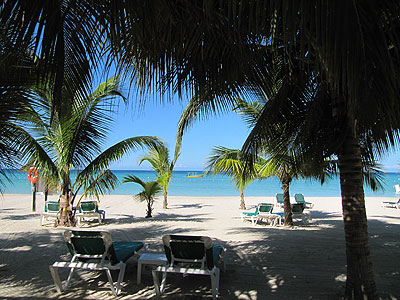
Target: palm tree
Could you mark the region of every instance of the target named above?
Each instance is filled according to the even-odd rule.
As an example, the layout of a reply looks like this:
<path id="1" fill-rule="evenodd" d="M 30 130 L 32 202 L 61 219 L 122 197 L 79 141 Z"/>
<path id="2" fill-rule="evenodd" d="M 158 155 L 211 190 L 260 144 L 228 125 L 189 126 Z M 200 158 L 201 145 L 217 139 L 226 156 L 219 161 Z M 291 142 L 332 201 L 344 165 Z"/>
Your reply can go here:
<path id="1" fill-rule="evenodd" d="M 207 159 L 207 164 L 206 168 L 213 172 L 215 174 L 221 174 L 229 176 L 237 189 L 239 190 L 240 194 L 240 209 L 246 210 L 244 195 L 244 191 L 247 186 L 258 177 L 257 169 L 258 165 L 253 165 L 251 172 L 245 169 L 246 165 L 246 161 L 243 157 L 243 153 L 237 149 L 230 149 L 222 146 L 218 146 L 213 148 L 212 153 Z"/>
<path id="2" fill-rule="evenodd" d="M 1 130 L 0 139 L 0 174 L 2 175 L 0 179 L 0 192 L 5 182 L 12 179 L 7 176 L 5 169 L 21 167 L 15 157 L 22 149 L 19 127 L 15 125 L 19 115 L 25 111 L 26 103 L 31 103 L 30 94 L 31 87 L 35 85 L 35 75 L 38 71 L 37 64 L 31 52 L 31 44 L 26 47 L 18 47 L 10 42 L 9 38 L 10 32 L 0 24 L 0 68 L 3 72 L 0 72 L 0 126 Z"/>
<path id="3" fill-rule="evenodd" d="M 32 51 L 39 59 L 41 71 L 35 79 L 46 85 L 53 99 L 52 118 L 56 110 L 60 110 L 64 95 L 63 90 L 65 88 L 83 93 L 87 92 L 90 88 L 92 76 L 98 65 L 99 57 L 103 48 L 101 26 L 99 19 L 101 14 L 105 18 L 106 12 L 102 11 L 100 2 L 97 7 L 90 1 L 76 1 L 72 0 L 52 1 L 42 1 L 12 0 L 3 2 L 0 6 L 0 23 L 10 32 L 9 41 L 19 47 L 24 47 L 29 44 L 33 44 Z"/>
<path id="4" fill-rule="evenodd" d="M 135 195 L 136 199 L 141 202 L 147 201 L 147 209 L 146 218 L 150 218 L 152 217 L 153 205 L 155 198 L 155 197 L 158 193 L 162 191 L 162 187 L 159 183 L 158 181 L 151 181 L 145 182 L 143 181 L 139 178 L 133 175 L 131 175 L 124 177 L 123 182 L 124 183 L 130 182 L 135 183 L 136 183 L 142 186 L 143 190 L 139 193 Z"/>
<path id="5" fill-rule="evenodd" d="M 168 208 L 167 192 L 167 188 L 170 181 L 172 177 L 172 172 L 176 164 L 176 162 L 180 154 L 179 150 L 179 146 L 176 147 L 174 158 L 172 161 L 169 157 L 169 152 L 167 147 L 163 145 L 159 145 L 150 149 L 148 155 L 141 158 L 139 162 L 139 166 L 143 161 L 148 161 L 152 165 L 152 169 L 157 173 L 157 180 L 163 188 L 164 199 L 163 206 L 164 210 Z"/>
<path id="6" fill-rule="evenodd" d="M 108 168 L 110 163 L 117 160 L 129 151 L 140 148 L 153 146 L 161 144 L 157 138 L 149 136 L 141 136 L 129 138 L 119 142 L 105 150 L 101 152 L 101 147 L 113 122 L 111 115 L 117 107 L 116 97 L 124 99 L 118 88 L 118 78 L 113 78 L 97 86 L 96 90 L 90 95 L 83 95 L 78 92 L 72 94 L 65 88 L 63 97 L 69 101 L 52 119 L 53 103 L 52 95 L 45 90 L 36 90 L 37 104 L 29 107 L 29 112 L 20 116 L 21 131 L 25 129 L 23 137 L 25 148 L 22 156 L 27 159 L 27 165 L 34 165 L 40 170 L 40 174 L 50 182 L 55 181 L 60 183 L 61 197 L 60 209 L 62 213 L 59 224 L 64 225 L 74 224 L 74 219 L 70 210 L 78 193 L 82 193 L 80 199 L 87 196 L 99 196 L 114 188 L 118 181 L 116 177 Z M 75 168 L 77 175 L 75 181 L 71 181 L 71 174 Z"/>
<path id="7" fill-rule="evenodd" d="M 329 157 L 334 149 L 339 161 L 341 181 L 348 267 L 345 296 L 349 298 L 377 298 L 370 257 L 362 175 L 362 154 L 373 158 L 372 152 L 383 153 L 398 141 L 399 122 L 398 53 L 400 42 L 398 29 L 400 5 L 397 1 L 324 1 L 251 0 L 247 1 L 200 1 L 196 2 L 176 1 L 147 2 L 138 6 L 135 1 L 100 1 L 108 14 L 104 22 L 110 25 L 107 29 L 107 35 L 112 42 L 111 47 L 122 67 L 127 67 L 133 74 L 142 76 L 136 83 L 148 90 L 150 82 L 161 83 L 161 90 L 167 91 L 172 86 L 175 92 L 182 93 L 184 89 L 198 92 L 206 104 L 205 111 L 214 111 L 229 108 L 233 98 L 225 95 L 236 95 L 245 90 L 245 84 L 266 86 L 264 71 L 273 65 L 272 58 L 282 50 L 289 75 L 298 69 L 308 76 L 315 76 L 317 84 L 327 84 L 329 97 L 325 97 L 326 102 L 314 102 L 315 108 L 320 107 L 319 115 L 324 115 L 326 123 L 333 128 L 336 149 L 323 146 L 320 153 Z M 17 24 L 23 27 L 30 22 L 21 22 L 22 18 L 31 19 L 22 11 L 10 9 L 21 20 Z M 366 154 L 360 148 L 360 136 L 365 140 Z M 308 139 L 300 148 L 307 151 L 307 143 L 313 144 L 313 140 Z M 319 133 L 318 126 L 311 126 L 308 132 Z M 13 4 L 29 2 L 13 0 L 3 2 Z M 0 21 L 17 19 L 7 16 Z M 273 51 L 265 51 L 270 45 Z"/>

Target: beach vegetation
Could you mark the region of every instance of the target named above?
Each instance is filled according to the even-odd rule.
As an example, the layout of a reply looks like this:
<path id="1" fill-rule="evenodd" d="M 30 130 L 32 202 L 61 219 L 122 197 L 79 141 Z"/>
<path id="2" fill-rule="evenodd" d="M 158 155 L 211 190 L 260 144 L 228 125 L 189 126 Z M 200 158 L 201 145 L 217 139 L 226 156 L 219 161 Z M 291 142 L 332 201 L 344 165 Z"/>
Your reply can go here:
<path id="1" fill-rule="evenodd" d="M 26 104 L 31 102 L 30 93 L 31 89 L 36 83 L 35 77 L 39 71 L 36 58 L 32 53 L 32 44 L 17 46 L 10 42 L 10 29 L 7 29 L 5 25 L 0 23 L 0 125 L 1 130 L 0 139 L 0 192 L 2 192 L 3 186 L 12 180 L 5 170 L 10 169 L 17 168 L 21 166 L 15 158 L 19 152 L 23 149 L 23 139 L 20 134 L 20 129 L 16 122 L 20 114 L 25 112 Z"/>
<path id="2" fill-rule="evenodd" d="M 156 173 L 156 177 L 158 182 L 163 188 L 163 193 L 164 199 L 163 204 L 163 208 L 167 210 L 168 206 L 167 189 L 170 182 L 172 178 L 172 173 L 180 154 L 180 148 L 178 144 L 176 148 L 173 160 L 170 159 L 169 152 L 168 148 L 164 145 L 157 145 L 154 147 L 150 148 L 148 154 L 142 157 L 139 161 L 139 165 L 146 161 L 150 163 L 153 169 Z"/>
<path id="3" fill-rule="evenodd" d="M 114 77 L 100 84 L 91 94 L 83 95 L 78 91 L 72 92 L 65 88 L 63 96 L 62 109 L 53 114 L 53 94 L 46 89 L 35 89 L 36 104 L 27 107 L 27 113 L 19 116 L 19 123 L 24 133 L 20 138 L 24 138 L 24 151 L 20 154 L 26 162 L 26 166 L 35 166 L 39 171 L 41 176 L 49 182 L 58 181 L 60 193 L 60 217 L 58 221 L 59 225 L 75 225 L 74 214 L 72 210 L 73 205 L 78 206 L 80 200 L 86 197 L 98 197 L 114 188 L 119 183 L 116 177 L 108 168 L 109 164 L 117 160 L 130 151 L 161 144 L 157 137 L 145 136 L 140 136 L 128 138 L 119 142 L 104 150 L 101 147 L 107 137 L 113 123 L 112 114 L 116 112 L 119 104 L 124 98 L 120 91 L 118 78 Z M 71 175 L 74 171 L 77 175 L 72 182 Z M 80 197 L 75 201 L 79 193 Z"/>
<path id="4" fill-rule="evenodd" d="M 104 49 L 104 37 L 102 33 L 103 27 L 100 21 L 107 14 L 100 9 L 100 1 L 95 8 L 92 1 L 26 1 L 12 0 L 10 1 L 3 1 L 0 7 L 0 22 L 9 33 L 8 38 L 10 43 L 18 47 L 25 47 L 30 44 L 30 52 L 39 59 L 37 60 L 40 71 L 31 78 L 42 85 L 46 85 L 46 89 L 53 99 L 51 118 L 55 117 L 55 112 L 62 109 L 65 95 L 64 90 L 77 91 L 81 94 L 87 93 L 91 88 L 93 75 L 99 65 L 100 56 Z"/>
<path id="5" fill-rule="evenodd" d="M 147 80 L 156 81 L 164 87 L 188 88 L 198 94 L 198 113 L 194 119 L 204 118 L 206 114 L 227 111 L 238 94 L 256 86 L 261 94 L 270 84 L 265 74 L 281 62 L 284 81 L 275 99 L 264 109 L 259 121 L 241 150 L 250 154 L 259 154 L 265 144 L 271 140 L 268 123 L 276 127 L 276 153 L 285 153 L 291 148 L 297 159 L 318 164 L 334 155 L 337 159 L 341 185 L 347 260 L 347 274 L 344 294 L 346 299 L 378 299 L 373 272 L 369 245 L 364 193 L 363 158 L 372 163 L 389 149 L 399 142 L 400 121 L 398 73 L 400 41 L 398 32 L 400 4 L 395 1 L 352 2 L 346 1 L 295 1 L 271 1 L 231 2 L 185 6 L 187 10 L 181 9 L 181 3 L 163 15 L 163 20 L 149 18 L 137 21 L 141 24 L 132 28 L 128 35 L 139 35 L 143 28 L 150 28 L 164 44 L 136 41 L 136 51 L 141 56 L 135 56 L 136 71 L 152 74 Z M 310 93 L 303 93 L 306 84 Z M 171 32 L 180 32 L 171 38 Z M 283 57 L 280 62 L 275 57 Z M 189 120 L 183 127 L 190 125 Z"/>
<path id="6" fill-rule="evenodd" d="M 240 193 L 240 209 L 245 210 L 246 208 L 244 193 L 245 188 L 252 182 L 259 177 L 258 170 L 260 166 L 256 163 L 252 165 L 251 172 L 248 167 L 246 170 L 246 161 L 243 157 L 243 153 L 238 149 L 231 149 L 221 146 L 217 146 L 212 149 L 211 155 L 207 158 L 206 167 L 211 172 L 215 174 L 220 174 L 229 176 L 234 184 L 236 188 Z"/>
<path id="7" fill-rule="evenodd" d="M 271 137 L 268 124 L 280 125 L 276 146 L 285 153 L 290 148 L 298 159 L 319 163 L 327 157 L 336 156 L 340 173 L 347 265 L 346 285 L 344 295 L 346 299 L 378 299 L 369 245 L 363 182 L 363 157 L 371 162 L 399 143 L 400 111 L 398 75 L 400 40 L 398 32 L 400 7 L 399 1 L 284 1 L 280 0 L 256 1 L 211 1 L 163 3 L 148 1 L 139 5 L 131 1 L 104 2 L 80 1 L 48 1 L 42 2 L 9 0 L 2 3 L 1 22 L 12 22 L 16 30 L 15 41 L 28 39 L 40 29 L 49 28 L 50 32 L 42 35 L 47 39 L 51 35 L 51 44 L 42 44 L 49 67 L 57 68 L 54 98 L 62 104 L 61 89 L 64 69 L 61 62 L 68 55 L 58 47 L 64 40 L 64 28 L 79 32 L 79 28 L 96 30 L 98 23 L 88 27 L 88 21 L 98 20 L 96 12 L 104 12 L 104 24 L 108 24 L 106 35 L 112 43 L 110 49 L 119 64 L 132 74 L 141 89 L 146 90 L 156 82 L 162 92 L 173 90 L 181 96 L 184 89 L 199 95 L 200 111 L 206 114 L 229 110 L 235 97 L 248 91 L 247 87 L 260 87 L 260 93 L 269 86 L 266 73 L 276 66 L 276 56 L 283 57 L 282 64 L 285 69 L 285 81 L 275 99 L 266 107 L 244 146 L 243 152 L 258 154 Z M 82 10 L 86 13 L 72 17 L 63 15 L 75 10 Z M 97 45 L 98 40 L 93 36 L 81 39 Z M 309 85 L 310 94 L 302 94 L 304 85 Z M 61 20 L 70 20 L 72 25 L 63 26 Z M 77 53 L 85 52 L 88 48 L 85 44 Z M 77 60 L 75 66 L 86 66 Z M 101 11 L 97 5 L 105 5 Z M 42 34 L 38 34 L 38 46 Z"/>
<path id="8" fill-rule="evenodd" d="M 142 191 L 137 194 L 133 197 L 139 201 L 142 202 L 146 202 L 147 206 L 146 214 L 145 218 L 151 218 L 152 216 L 153 206 L 155 199 L 155 198 L 163 189 L 163 188 L 160 183 L 156 180 L 157 181 L 143 181 L 138 177 L 133 175 L 129 175 L 125 177 L 124 176 L 123 183 L 136 183 L 142 186 Z"/>

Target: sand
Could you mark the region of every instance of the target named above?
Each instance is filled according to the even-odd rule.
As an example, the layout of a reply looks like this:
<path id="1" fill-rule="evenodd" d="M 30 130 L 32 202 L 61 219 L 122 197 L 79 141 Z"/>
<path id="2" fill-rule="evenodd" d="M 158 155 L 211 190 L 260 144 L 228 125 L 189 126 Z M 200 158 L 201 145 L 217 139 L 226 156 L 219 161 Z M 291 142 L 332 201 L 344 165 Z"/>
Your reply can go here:
<path id="1" fill-rule="evenodd" d="M 220 277 L 220 299 L 340 299 L 344 291 L 346 272 L 346 257 L 340 197 L 321 198 L 306 197 L 306 201 L 313 202 L 312 221 L 306 225 L 296 221 L 294 228 L 272 227 L 264 223 L 252 227 L 251 222 L 240 222 L 239 197 L 187 197 L 169 196 L 169 210 L 163 210 L 161 196 L 154 205 L 153 218 L 145 219 L 145 204 L 136 202 L 131 196 L 120 196 L 114 195 L 101 198 L 100 208 L 106 210 L 106 222 L 100 226 L 94 221 L 80 227 L 85 230 L 104 230 L 110 232 L 114 240 L 139 240 L 150 244 L 149 252 L 162 252 L 161 237 L 165 234 L 207 235 L 226 248 L 226 270 Z M 56 261 L 70 259 L 61 235 L 66 228 L 55 228 L 50 222 L 40 227 L 40 213 L 43 209 L 44 197 L 38 194 L 36 213 L 31 210 L 31 195 L 4 195 L 0 200 L 0 299 L 112 299 L 105 274 L 98 272 L 77 271 L 68 290 L 61 295 L 56 292 L 49 270 L 49 265 Z M 397 200 L 397 198 L 366 198 L 371 252 L 378 292 L 382 299 L 400 299 L 400 210 L 381 207 L 381 200 Z M 204 276 L 187 276 L 169 276 L 164 299 L 211 299 L 210 279 Z M 143 269 L 142 284 L 136 285 L 137 262 L 132 258 L 128 263 L 121 295 L 116 299 L 156 299 L 150 267 Z M 259 202 L 274 202 L 274 197 L 246 197 L 247 208 L 251 209 Z M 57 196 L 51 196 L 54 201 Z"/>

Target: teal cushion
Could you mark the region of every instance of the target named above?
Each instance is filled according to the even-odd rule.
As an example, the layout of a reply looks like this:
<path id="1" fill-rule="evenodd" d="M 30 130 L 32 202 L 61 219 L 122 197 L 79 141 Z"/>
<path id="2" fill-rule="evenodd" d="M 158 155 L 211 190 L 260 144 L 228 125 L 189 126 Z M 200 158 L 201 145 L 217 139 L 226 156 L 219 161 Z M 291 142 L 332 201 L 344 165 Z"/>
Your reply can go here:
<path id="1" fill-rule="evenodd" d="M 218 262 L 220 258 L 220 256 L 223 251 L 223 247 L 220 245 L 214 245 L 213 248 L 213 262 L 215 266 Z"/>
<path id="2" fill-rule="evenodd" d="M 247 216 L 255 216 L 258 214 L 255 212 L 243 212 L 241 213 Z"/>
<path id="3" fill-rule="evenodd" d="M 120 262 L 120 261 L 125 262 L 139 250 L 144 246 L 144 243 L 140 242 L 131 242 L 119 241 L 115 241 L 111 244 L 113 244 L 113 248 L 115 256 L 113 254 L 111 257 L 111 263 L 114 264 Z"/>

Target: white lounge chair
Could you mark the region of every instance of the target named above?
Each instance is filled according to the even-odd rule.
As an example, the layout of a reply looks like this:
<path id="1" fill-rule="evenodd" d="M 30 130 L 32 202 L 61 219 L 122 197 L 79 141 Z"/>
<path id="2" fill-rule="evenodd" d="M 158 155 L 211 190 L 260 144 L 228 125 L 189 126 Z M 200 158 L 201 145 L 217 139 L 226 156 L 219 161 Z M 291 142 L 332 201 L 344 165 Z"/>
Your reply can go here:
<path id="1" fill-rule="evenodd" d="M 105 219 L 105 211 L 98 208 L 98 201 L 94 200 L 84 200 L 86 201 L 81 201 L 78 207 L 78 212 L 76 215 L 78 225 L 82 225 L 82 221 L 86 220 L 90 218 L 97 218 L 100 225 Z"/>
<path id="2" fill-rule="evenodd" d="M 307 202 L 305 201 L 304 196 L 303 194 L 294 194 L 294 198 L 296 202 L 297 203 L 304 204 L 306 209 L 310 209 L 313 208 L 314 204 L 309 202 Z"/>
<path id="3" fill-rule="evenodd" d="M 56 201 L 46 201 L 45 203 L 44 212 L 41 213 L 41 217 L 40 221 L 41 227 L 47 220 L 48 222 L 49 218 L 57 219 L 57 217 L 59 213 L 59 203 Z"/>
<path id="4" fill-rule="evenodd" d="M 295 219 L 301 219 L 304 224 L 308 223 L 311 219 L 311 214 L 310 212 L 306 212 L 304 211 L 305 207 L 305 204 L 301 203 L 296 203 L 291 205 L 292 213 L 292 218 Z"/>
<path id="5" fill-rule="evenodd" d="M 168 266 L 160 266 L 156 269 L 152 271 L 153 279 L 157 296 L 161 296 L 164 290 L 167 276 L 168 273 L 178 273 L 210 276 L 211 281 L 213 300 L 217 299 L 219 287 L 220 270 L 217 264 L 221 259 L 224 268 L 223 256 L 225 249 L 221 246 L 217 245 L 213 245 L 211 238 L 204 236 L 167 235 L 162 238 L 166 256 L 168 261 Z M 162 280 L 160 285 L 159 277 L 158 273 L 162 273 Z"/>
<path id="6" fill-rule="evenodd" d="M 253 225 L 256 225 L 259 220 L 263 220 L 267 222 L 272 226 L 273 225 L 280 224 L 281 222 L 281 218 L 280 214 L 272 213 L 273 207 L 274 209 L 274 204 L 270 203 L 259 203 L 256 208 L 254 212 L 242 212 L 241 215 L 241 219 L 243 223 L 245 219 L 250 218 L 251 221 Z"/>
<path id="7" fill-rule="evenodd" d="M 73 256 L 70 262 L 56 262 L 52 265 L 49 268 L 57 290 L 60 293 L 67 288 L 75 269 L 83 269 L 93 271 L 105 271 L 107 275 L 112 293 L 116 296 L 120 293 L 122 280 L 124 276 L 126 265 L 126 261 L 131 257 L 138 254 L 136 253 L 146 245 L 142 242 L 113 242 L 110 234 L 106 232 L 92 231 L 65 231 L 64 238 L 71 255 Z M 63 288 L 58 271 L 59 268 L 66 268 L 70 269 L 69 275 Z M 111 270 L 119 270 L 118 280 L 115 286 L 110 271 Z"/>
<path id="8" fill-rule="evenodd" d="M 400 185 L 399 184 L 395 184 L 397 185 L 394 185 L 395 191 L 397 194 L 400 194 Z"/>
<path id="9" fill-rule="evenodd" d="M 276 197 L 276 201 L 275 206 L 279 208 L 283 208 L 284 207 L 284 203 L 283 201 L 284 195 L 281 193 L 278 194 L 278 193 L 274 196 Z"/>
<path id="10" fill-rule="evenodd" d="M 400 199 L 397 201 L 382 201 L 382 207 L 389 208 L 393 208 L 400 209 Z"/>

